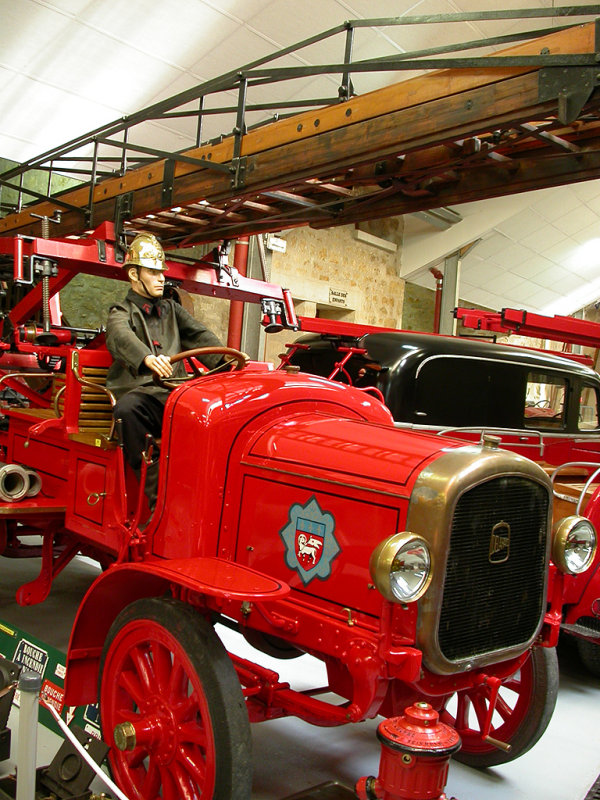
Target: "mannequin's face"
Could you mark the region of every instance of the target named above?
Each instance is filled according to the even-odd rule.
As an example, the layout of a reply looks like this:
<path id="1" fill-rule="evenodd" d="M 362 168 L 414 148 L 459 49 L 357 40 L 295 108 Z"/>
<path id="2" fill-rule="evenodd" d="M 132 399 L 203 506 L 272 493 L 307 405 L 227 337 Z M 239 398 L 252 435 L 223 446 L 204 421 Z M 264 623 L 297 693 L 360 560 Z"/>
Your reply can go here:
<path id="1" fill-rule="evenodd" d="M 153 298 L 162 297 L 164 289 L 165 277 L 163 272 L 159 270 L 149 269 L 145 267 L 134 267 L 129 270 L 129 277 L 132 290 L 143 297 Z"/>

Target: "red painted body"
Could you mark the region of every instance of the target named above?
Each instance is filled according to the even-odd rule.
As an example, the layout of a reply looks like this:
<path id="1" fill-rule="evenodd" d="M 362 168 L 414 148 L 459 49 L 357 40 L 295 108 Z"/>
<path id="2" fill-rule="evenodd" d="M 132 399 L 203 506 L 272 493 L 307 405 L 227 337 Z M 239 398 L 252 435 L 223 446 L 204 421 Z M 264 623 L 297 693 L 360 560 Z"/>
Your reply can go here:
<path id="1" fill-rule="evenodd" d="M 463 326 L 481 330 L 507 334 L 511 333 L 583 346 L 599 348 L 600 344 L 600 324 L 591 321 L 557 315 L 553 317 L 548 317 L 519 309 L 506 308 L 499 312 L 484 311 L 459 307 L 455 311 L 455 317 L 463 322 Z"/>
<path id="2" fill-rule="evenodd" d="M 8 427 L 0 439 L 6 461 L 33 467 L 42 477 L 44 494 L 17 502 L 1 502 L 0 553 L 25 555 L 27 537 L 44 536 L 42 574 L 19 592 L 18 601 L 28 605 L 46 598 L 53 578 L 77 552 L 93 556 L 106 568 L 82 600 L 69 645 L 65 704 L 95 703 L 101 677 L 106 735 L 133 716 L 132 727 L 121 730 L 122 748 L 143 747 L 155 754 L 162 769 L 196 721 L 177 727 L 168 709 L 178 689 L 167 676 L 185 674 L 194 690 L 181 689 L 180 704 L 196 703 L 193 720 L 206 718 L 207 701 L 190 653 L 205 647 L 187 645 L 207 622 L 221 621 L 235 627 L 259 649 L 313 654 L 327 665 L 328 685 L 301 692 L 280 681 L 276 672 L 230 653 L 250 722 L 294 715 L 318 725 L 339 725 L 381 715 L 394 717 L 413 702 L 425 699 L 450 722 L 447 704 L 454 695 L 475 698 L 488 709 L 478 730 L 466 729 L 468 746 L 487 753 L 489 731 L 510 737 L 526 716 L 534 679 L 529 677 L 533 651 L 556 644 L 562 609 L 562 576 L 551 582 L 551 605 L 546 607 L 549 560 L 549 485 L 545 473 L 525 458 L 495 449 L 395 427 L 391 413 L 374 394 L 314 376 L 254 362 L 239 371 L 194 378 L 173 390 L 165 408 L 157 507 L 147 527 L 138 526 L 143 494 L 114 440 L 84 415 L 91 376 L 111 364 L 101 333 L 82 344 L 27 343 L 4 331 L 13 351 L 26 355 L 59 357 L 64 377 L 50 373 L 44 386 L 29 389 L 29 408 L 7 408 Z M 386 599 L 369 562 L 380 544 L 406 530 L 425 538 L 431 551 L 433 581 L 421 601 L 403 603 Z M 513 578 L 513 566 L 494 566 L 492 546 L 499 518 L 494 492 L 504 492 L 502 513 L 515 527 L 513 547 L 526 560 L 535 549 L 532 584 L 528 571 L 518 580 L 529 601 L 522 625 L 511 632 L 495 598 Z M 173 265 L 185 287 L 236 299 L 276 301 L 284 325 L 293 316 L 282 290 L 210 267 Z M 58 261 L 54 290 L 78 270 L 114 277 L 119 271 L 111 243 L 28 240 L 15 249 L 37 248 Z M 499 690 L 506 681 L 524 687 L 516 721 L 503 703 L 500 728 L 491 721 Z M 193 781 L 210 793 L 216 770 L 209 745 L 194 762 Z M 150 778 L 117 756 L 113 766 L 130 792 Z M 12 310 L 16 332 L 41 300 L 36 286 Z M 529 498 L 533 521 L 519 528 L 521 514 L 505 487 L 510 481 Z M 470 553 L 490 575 L 490 583 L 457 577 Z M 465 553 L 458 557 L 449 545 L 461 536 Z M 176 633 L 188 624 L 192 610 L 196 621 L 180 640 Z M 13 244 L 0 238 L 0 252 L 13 253 Z M 148 652 L 155 658 L 153 681 L 149 676 Z M 462 610 L 478 611 L 466 626 Z M 138 671 L 143 691 L 128 677 Z M 164 625 L 172 612 L 180 622 Z M 468 715 L 460 715 L 461 734 Z"/>
<path id="3" fill-rule="evenodd" d="M 600 346 L 600 324 L 567 317 L 548 317 L 514 309 L 504 309 L 499 313 L 457 307 L 455 314 L 465 326 L 489 332 L 541 337 L 565 343 L 565 352 L 531 349 L 518 346 L 503 346 L 502 351 L 490 342 L 423 334 L 329 320 L 300 318 L 302 331 L 320 334 L 326 344 L 315 347 L 316 340 L 306 336 L 293 343 L 282 359 L 283 363 L 311 364 L 315 373 L 350 384 L 357 383 L 357 359 L 373 360 L 378 346 L 370 343 L 379 334 L 397 334 L 382 359 L 384 369 L 370 387 L 371 391 L 380 390 L 400 426 L 477 443 L 484 431 L 501 437 L 501 446 L 540 463 L 549 475 L 561 468 L 553 477 L 555 485 L 555 519 L 577 513 L 587 516 L 600 530 L 600 471 L 584 494 L 580 492 L 596 469 L 600 470 L 600 425 L 579 425 L 579 406 L 583 401 L 582 385 L 594 396 L 593 404 L 600 405 L 600 380 L 589 355 L 570 353 L 571 345 Z M 481 382 L 474 388 L 467 383 L 449 393 L 445 411 L 430 424 L 420 409 L 414 387 L 421 369 L 449 358 L 477 363 L 480 373 L 489 375 L 496 395 L 501 392 L 503 407 L 512 408 L 525 400 L 518 395 L 524 386 L 512 377 L 525 370 L 549 371 L 564 378 L 566 387 L 562 425 L 552 426 L 544 419 L 544 409 L 538 410 L 539 420 L 534 416 L 511 425 L 499 407 L 488 411 L 486 424 L 463 418 L 458 426 L 451 417 L 466 395 L 476 396 L 479 407 L 485 408 L 486 401 Z M 591 568 L 578 576 L 564 576 L 564 605 L 562 622 L 564 630 L 582 639 L 600 644 L 600 555 L 599 551 Z M 418 368 L 409 365 L 410 358 L 399 358 L 409 350 L 421 352 Z M 325 361 L 333 340 L 335 355 Z M 444 384 L 440 376 L 439 386 L 442 393 Z M 402 402 L 394 403 L 395 397 L 402 397 Z M 546 365 L 542 360 L 544 354 L 548 356 Z"/>

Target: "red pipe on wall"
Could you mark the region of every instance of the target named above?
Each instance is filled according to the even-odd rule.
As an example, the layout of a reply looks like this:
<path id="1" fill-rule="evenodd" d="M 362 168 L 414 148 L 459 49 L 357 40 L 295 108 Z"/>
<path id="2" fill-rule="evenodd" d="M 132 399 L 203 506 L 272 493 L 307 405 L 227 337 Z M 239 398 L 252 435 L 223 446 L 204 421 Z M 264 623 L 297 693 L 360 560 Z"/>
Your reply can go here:
<path id="1" fill-rule="evenodd" d="M 230 306 L 229 321 L 227 341 L 227 346 L 240 350 L 241 339 L 244 303 L 241 301 L 231 301 Z M 240 275 L 245 277 L 247 273 L 247 265 L 249 245 L 249 236 L 243 236 L 236 240 L 233 265 Z"/>
<path id="2" fill-rule="evenodd" d="M 439 333 L 440 328 L 441 306 L 441 295 L 443 287 L 443 273 L 438 269 L 432 266 L 429 271 L 431 272 L 436 280 L 436 282 L 434 316 L 434 333 Z"/>

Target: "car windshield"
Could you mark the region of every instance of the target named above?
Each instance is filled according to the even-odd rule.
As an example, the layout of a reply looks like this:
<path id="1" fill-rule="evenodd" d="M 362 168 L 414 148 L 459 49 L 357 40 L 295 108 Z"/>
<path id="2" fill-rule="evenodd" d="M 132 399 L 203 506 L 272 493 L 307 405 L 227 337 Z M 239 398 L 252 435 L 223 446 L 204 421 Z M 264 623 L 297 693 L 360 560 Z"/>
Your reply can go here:
<path id="1" fill-rule="evenodd" d="M 519 427 L 523 404 L 523 372 L 511 364 L 484 358 L 458 356 L 444 354 L 430 357 L 421 363 L 416 373 L 414 408 L 415 421 L 426 424 L 450 426 L 476 426 Z"/>

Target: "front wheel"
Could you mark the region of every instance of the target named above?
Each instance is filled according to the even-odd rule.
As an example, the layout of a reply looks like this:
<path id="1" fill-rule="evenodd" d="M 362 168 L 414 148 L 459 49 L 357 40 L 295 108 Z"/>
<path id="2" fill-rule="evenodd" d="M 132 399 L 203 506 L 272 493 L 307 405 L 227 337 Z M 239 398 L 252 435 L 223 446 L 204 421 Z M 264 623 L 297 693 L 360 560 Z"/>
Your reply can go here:
<path id="1" fill-rule="evenodd" d="M 112 625 L 103 650 L 100 675 L 100 714 L 104 740 L 111 744 L 110 762 L 116 781 L 131 800 L 210 800 L 246 800 L 250 797 L 252 774 L 250 729 L 247 712 L 239 681 L 226 651 L 209 623 L 189 606 L 169 598 L 143 598 L 126 607 Z"/>
<path id="2" fill-rule="evenodd" d="M 462 740 L 462 748 L 453 758 L 472 767 L 489 767 L 509 762 L 526 753 L 540 738 L 549 724 L 556 702 L 558 690 L 558 662 L 555 648 L 535 647 L 519 670 L 504 682 L 500 689 L 490 732 L 491 737 L 512 746 L 510 752 L 500 750 L 482 739 L 481 734 L 489 706 L 489 687 L 481 686 L 452 695 L 447 698 L 440 713 L 440 719 L 458 730 Z"/>

